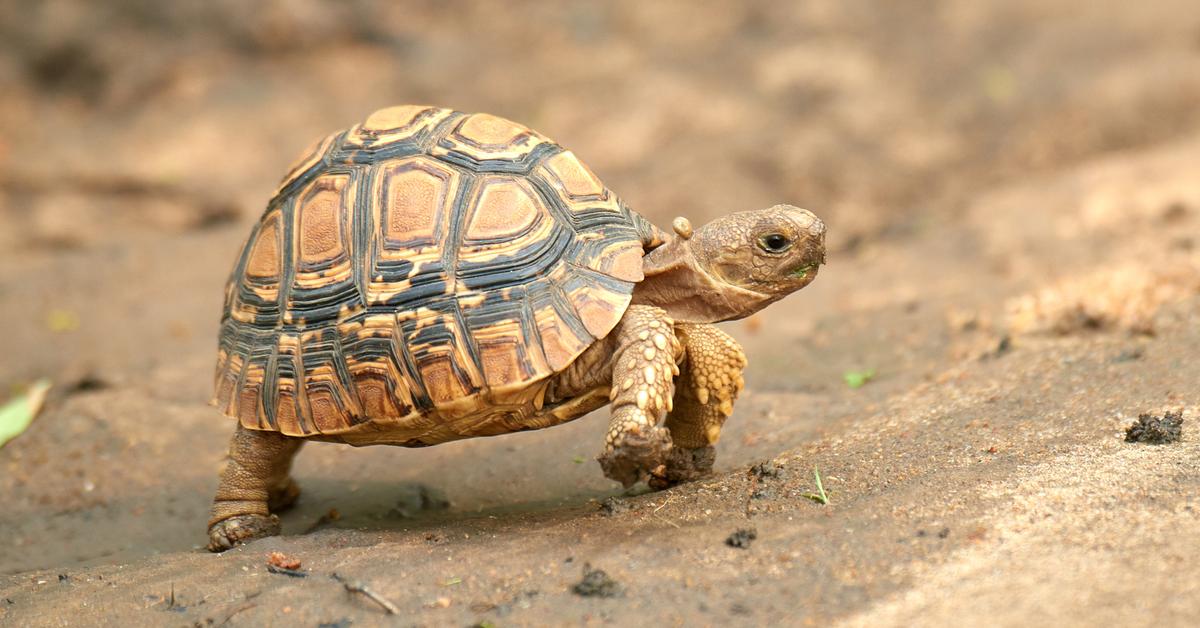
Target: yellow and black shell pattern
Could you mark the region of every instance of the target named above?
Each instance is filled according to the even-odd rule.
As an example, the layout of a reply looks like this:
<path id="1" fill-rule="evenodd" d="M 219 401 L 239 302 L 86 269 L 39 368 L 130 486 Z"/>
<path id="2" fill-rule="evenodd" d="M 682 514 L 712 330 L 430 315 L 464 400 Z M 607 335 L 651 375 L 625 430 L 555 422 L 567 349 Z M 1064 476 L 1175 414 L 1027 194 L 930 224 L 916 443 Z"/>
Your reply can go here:
<path id="1" fill-rule="evenodd" d="M 315 438 L 363 431 L 386 432 L 394 426 L 415 437 L 405 444 L 418 446 L 450 438 L 438 433 L 436 422 L 498 406 L 527 404 L 526 389 L 560 371 L 616 325 L 628 306 L 635 283 L 641 280 L 643 247 L 654 239 L 655 228 L 620 202 L 574 154 L 534 131 L 499 117 L 424 106 L 400 106 L 377 111 L 360 124 L 320 140 L 303 155 L 282 182 L 242 250 L 228 284 L 221 324 L 214 397 L 217 407 L 247 428 Z"/>

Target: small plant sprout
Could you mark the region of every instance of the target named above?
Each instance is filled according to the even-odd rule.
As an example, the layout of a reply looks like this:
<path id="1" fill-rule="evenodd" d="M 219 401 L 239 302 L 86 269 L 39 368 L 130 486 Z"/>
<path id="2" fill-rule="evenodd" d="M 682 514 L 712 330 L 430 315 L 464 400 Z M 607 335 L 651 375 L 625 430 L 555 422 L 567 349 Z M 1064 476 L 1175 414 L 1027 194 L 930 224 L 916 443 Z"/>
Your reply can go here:
<path id="1" fill-rule="evenodd" d="M 823 487 L 822 479 L 818 468 L 814 465 L 814 476 L 817 492 L 815 493 L 805 493 L 801 496 L 822 504 L 823 505 L 828 505 L 829 501 L 828 497 Z"/>
<path id="2" fill-rule="evenodd" d="M 860 388 L 876 376 L 876 372 L 873 368 L 855 371 L 847 371 L 843 374 L 843 378 L 846 384 L 852 389 L 856 389 Z"/>

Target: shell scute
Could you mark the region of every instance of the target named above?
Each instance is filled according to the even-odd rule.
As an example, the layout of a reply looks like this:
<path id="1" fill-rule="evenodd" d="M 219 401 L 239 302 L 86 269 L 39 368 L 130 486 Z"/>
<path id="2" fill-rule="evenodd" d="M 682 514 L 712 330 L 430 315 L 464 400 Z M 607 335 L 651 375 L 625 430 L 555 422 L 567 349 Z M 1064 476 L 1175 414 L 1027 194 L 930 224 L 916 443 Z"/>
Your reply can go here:
<path id="1" fill-rule="evenodd" d="M 412 105 L 402 105 L 379 110 L 373 113 L 361 124 L 351 128 L 347 133 L 342 148 L 347 150 L 364 149 L 371 149 L 375 150 L 402 142 L 418 144 L 426 140 L 441 123 L 455 114 L 452 110 L 430 106 Z"/>
<path id="2" fill-rule="evenodd" d="M 317 142 L 296 162 L 244 247 L 228 287 L 214 385 L 217 406 L 249 428 L 273 430 L 293 436 L 342 436 L 349 442 L 387 442 L 415 446 L 519 428 L 541 404 L 536 383 L 561 370 L 615 326 L 629 304 L 634 283 L 641 280 L 642 225 L 575 155 L 540 134 L 501 117 L 423 106 L 401 106 L 378 111 L 358 125 Z M 461 418 L 479 416 L 466 435 Z"/>

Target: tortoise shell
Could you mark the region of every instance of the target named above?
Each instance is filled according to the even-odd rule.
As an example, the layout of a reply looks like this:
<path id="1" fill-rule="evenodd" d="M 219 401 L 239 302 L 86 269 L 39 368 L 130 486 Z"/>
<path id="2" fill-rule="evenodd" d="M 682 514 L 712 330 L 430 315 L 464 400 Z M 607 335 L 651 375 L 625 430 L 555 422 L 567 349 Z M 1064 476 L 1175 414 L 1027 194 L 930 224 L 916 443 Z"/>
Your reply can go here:
<path id="1" fill-rule="evenodd" d="M 399 106 L 375 112 L 362 123 L 322 139 L 307 150 L 282 181 L 243 249 L 227 286 L 220 335 L 214 401 L 222 411 L 248 428 L 315 438 L 366 431 L 403 431 L 410 445 L 432 444 L 455 435 L 434 435 L 439 419 L 476 414 L 482 409 L 527 408 L 539 382 L 560 371 L 615 326 L 627 308 L 635 282 L 642 280 L 643 243 L 651 241 L 654 228 L 620 202 L 576 156 L 537 132 L 499 117 L 421 106 Z M 522 428 L 513 422 L 473 429 L 477 433 L 501 433 Z"/>

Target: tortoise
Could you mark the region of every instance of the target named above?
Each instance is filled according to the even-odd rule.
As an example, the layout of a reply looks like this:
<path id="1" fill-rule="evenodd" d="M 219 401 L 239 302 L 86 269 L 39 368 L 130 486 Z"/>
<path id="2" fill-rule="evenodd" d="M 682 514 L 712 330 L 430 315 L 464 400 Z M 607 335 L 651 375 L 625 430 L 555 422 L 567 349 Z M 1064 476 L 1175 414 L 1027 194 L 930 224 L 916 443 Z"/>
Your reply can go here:
<path id="1" fill-rule="evenodd" d="M 643 480 L 659 490 L 710 472 L 720 431 L 741 388 L 746 360 L 737 342 L 711 324 L 747 316 L 812 282 L 824 260 L 825 225 L 809 211 L 786 205 L 725 215 L 697 229 L 679 217 L 668 234 L 629 208 L 570 151 L 531 129 L 500 117 L 408 104 L 376 111 L 360 124 L 328 136 L 309 147 L 284 177 L 241 251 L 226 287 L 212 403 L 237 423 L 208 524 L 211 551 L 281 531 L 276 512 L 294 503 L 299 491 L 289 473 L 292 458 L 305 440 L 416 447 L 558 425 L 611 403 L 612 419 L 598 460 L 605 476 L 628 486 Z"/>

